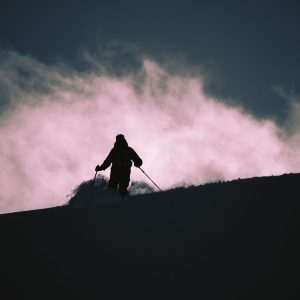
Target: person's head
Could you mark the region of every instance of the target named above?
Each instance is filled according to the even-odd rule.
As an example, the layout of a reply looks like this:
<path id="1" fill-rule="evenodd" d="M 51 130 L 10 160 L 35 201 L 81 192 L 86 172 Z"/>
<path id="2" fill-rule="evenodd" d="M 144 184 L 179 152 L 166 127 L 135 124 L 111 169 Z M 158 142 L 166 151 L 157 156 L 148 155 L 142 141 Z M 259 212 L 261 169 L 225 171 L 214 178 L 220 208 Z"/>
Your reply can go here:
<path id="1" fill-rule="evenodd" d="M 114 145 L 117 147 L 127 147 L 128 145 L 128 144 L 123 134 L 118 134 L 116 137 L 116 141 Z"/>

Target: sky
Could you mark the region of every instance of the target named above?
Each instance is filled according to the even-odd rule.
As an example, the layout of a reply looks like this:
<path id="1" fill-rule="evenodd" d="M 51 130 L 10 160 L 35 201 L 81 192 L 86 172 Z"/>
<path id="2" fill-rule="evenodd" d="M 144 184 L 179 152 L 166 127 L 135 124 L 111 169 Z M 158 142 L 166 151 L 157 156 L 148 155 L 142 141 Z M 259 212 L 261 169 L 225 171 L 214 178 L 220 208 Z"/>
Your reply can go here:
<path id="1" fill-rule="evenodd" d="M 0 3 L 0 151 L 1 171 L 0 213 L 47 207 L 64 204 L 67 194 L 83 181 L 93 178 L 95 165 L 102 162 L 113 145 L 116 133 L 124 133 L 129 143 L 143 159 L 145 171 L 164 189 L 180 185 L 203 184 L 207 182 L 257 176 L 272 175 L 299 171 L 300 151 L 299 121 L 300 117 L 300 4 L 296 1 L 59 1 L 11 1 Z M 139 170 L 132 168 L 132 179 L 147 180 Z M 109 169 L 103 173 L 109 177 Z"/>

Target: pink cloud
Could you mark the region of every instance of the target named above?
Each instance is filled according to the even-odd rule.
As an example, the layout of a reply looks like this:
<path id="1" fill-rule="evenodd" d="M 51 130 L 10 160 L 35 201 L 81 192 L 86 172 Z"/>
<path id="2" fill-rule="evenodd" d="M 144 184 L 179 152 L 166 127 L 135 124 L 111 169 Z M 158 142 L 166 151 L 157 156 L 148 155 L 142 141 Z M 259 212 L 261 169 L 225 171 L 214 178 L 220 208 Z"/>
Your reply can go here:
<path id="1" fill-rule="evenodd" d="M 0 119 L 0 156 L 1 172 L 0 213 L 61 205 L 66 201 L 66 196 L 78 184 L 93 177 L 95 164 L 102 162 L 113 145 L 116 134 L 123 133 L 130 144 L 144 160 L 144 169 L 164 189 L 178 185 L 189 184 L 201 184 L 212 181 L 294 172 L 298 170 L 295 162 L 299 162 L 299 133 L 283 137 L 282 130 L 272 120 L 259 120 L 239 107 L 225 105 L 221 100 L 208 97 L 202 89 L 203 81 L 201 76 L 171 74 L 152 60 L 145 59 L 140 71 L 121 78 L 114 77 L 103 72 L 78 73 L 58 66 L 48 67 L 30 58 L 12 54 L 3 67 L 6 71 L 0 72 L 0 79 L 5 82 L 12 107 L 3 112 Z M 16 70 L 21 67 L 33 74 L 23 86 L 21 76 Z M 147 181 L 143 174 L 133 167 L 131 179 Z M 41 90 L 38 81 L 43 81 Z M 134 88 L 139 81 L 139 89 Z M 109 171 L 105 171 L 105 175 L 109 176 Z"/>

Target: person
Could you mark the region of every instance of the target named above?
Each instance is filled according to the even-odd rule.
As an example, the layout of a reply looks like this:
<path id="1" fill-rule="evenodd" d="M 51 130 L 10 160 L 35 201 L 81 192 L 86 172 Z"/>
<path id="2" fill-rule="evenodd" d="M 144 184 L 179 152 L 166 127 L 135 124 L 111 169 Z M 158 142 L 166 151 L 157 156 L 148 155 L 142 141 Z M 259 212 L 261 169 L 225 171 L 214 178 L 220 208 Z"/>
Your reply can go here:
<path id="1" fill-rule="evenodd" d="M 114 146 L 107 157 L 101 165 L 96 165 L 95 171 L 101 171 L 107 169 L 111 164 L 111 171 L 108 186 L 115 190 L 117 190 L 122 197 L 128 196 L 128 191 L 127 189 L 129 185 L 132 162 L 133 160 L 134 166 L 138 167 L 142 166 L 142 160 L 132 148 L 128 146 L 128 144 L 123 134 L 118 134 L 115 141 Z"/>

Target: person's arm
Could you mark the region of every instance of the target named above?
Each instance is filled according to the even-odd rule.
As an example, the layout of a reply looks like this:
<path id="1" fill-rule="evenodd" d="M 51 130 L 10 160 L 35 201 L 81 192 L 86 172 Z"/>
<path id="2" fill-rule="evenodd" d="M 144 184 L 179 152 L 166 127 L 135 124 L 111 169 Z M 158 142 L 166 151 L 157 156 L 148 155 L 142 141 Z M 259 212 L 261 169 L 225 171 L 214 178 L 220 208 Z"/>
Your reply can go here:
<path id="1" fill-rule="evenodd" d="M 135 151 L 131 148 L 130 149 L 131 159 L 134 163 L 134 166 L 138 167 L 138 168 L 142 166 L 143 163 L 142 160 Z"/>
<path id="2" fill-rule="evenodd" d="M 113 149 L 112 149 L 107 157 L 104 161 L 101 166 L 97 166 L 95 170 L 98 171 L 104 170 L 110 166 L 112 162 L 113 153 Z"/>

